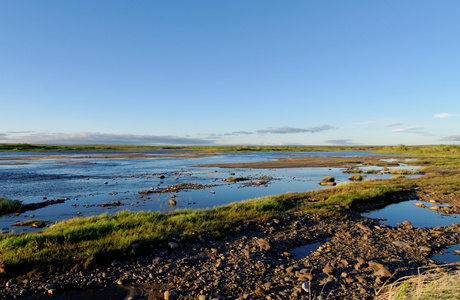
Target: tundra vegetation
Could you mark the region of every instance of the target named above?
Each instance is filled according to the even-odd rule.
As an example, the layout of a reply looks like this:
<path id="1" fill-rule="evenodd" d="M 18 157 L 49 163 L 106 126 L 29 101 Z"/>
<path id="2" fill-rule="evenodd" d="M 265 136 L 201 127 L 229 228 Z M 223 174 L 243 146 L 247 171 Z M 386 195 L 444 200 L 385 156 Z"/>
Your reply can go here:
<path id="1" fill-rule="evenodd" d="M 142 250 L 151 246 L 165 245 L 174 238 L 180 237 L 184 241 L 198 239 L 203 235 L 218 237 L 228 228 L 238 223 L 262 223 L 274 218 L 281 218 L 291 213 L 315 214 L 345 218 L 357 207 L 390 199 L 393 195 L 422 189 L 434 193 L 460 195 L 460 146 L 409 146 L 400 145 L 392 147 L 266 147 L 247 147 L 244 151 L 334 151 L 340 150 L 355 151 L 365 150 L 386 153 L 407 155 L 415 159 L 403 163 L 423 166 L 419 170 L 425 175 L 417 178 L 409 178 L 402 176 L 387 180 L 366 180 L 358 182 L 342 183 L 330 188 L 300 193 L 290 193 L 244 201 L 210 209 L 196 210 L 181 210 L 167 214 L 156 212 L 133 212 L 125 211 L 115 214 L 72 219 L 60 222 L 36 233 L 18 234 L 5 234 L 0 236 L 0 262 L 9 270 L 15 270 L 20 275 L 42 273 L 79 267 L 87 267 L 125 255 L 142 255 Z M 9 212 L 19 210 L 21 205 L 20 201 L 10 200 L 0 198 L 0 212 Z M 243 151 L 237 147 L 190 147 L 186 149 L 208 151 Z M 63 146 L 55 146 L 56 148 L 46 150 L 68 150 Z M 11 151 L 19 149 L 26 150 L 16 145 Z M 79 150 L 94 150 L 83 146 Z M 44 150 L 38 146 L 32 150 Z M 69 146 L 73 151 L 76 146 Z M 168 149 L 179 149 L 177 146 Z M 122 147 L 114 147 L 121 151 Z"/>
<path id="2" fill-rule="evenodd" d="M 21 201 L 17 200 L 13 200 L 4 198 L 5 197 L 0 197 L 0 215 L 9 213 L 19 211 L 22 206 Z"/>

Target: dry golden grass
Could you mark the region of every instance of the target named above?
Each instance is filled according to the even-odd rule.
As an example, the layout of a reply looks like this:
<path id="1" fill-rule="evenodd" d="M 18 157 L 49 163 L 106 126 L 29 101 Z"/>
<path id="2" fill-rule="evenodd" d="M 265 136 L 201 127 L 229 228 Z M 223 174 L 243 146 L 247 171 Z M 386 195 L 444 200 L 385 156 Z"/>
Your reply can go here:
<path id="1" fill-rule="evenodd" d="M 375 299 L 382 300 L 404 300 L 408 299 L 415 300 L 421 300 L 456 299 L 460 299 L 460 263 L 423 268 L 419 268 L 419 275 L 404 277 L 389 285 L 383 287 L 377 294 Z M 424 268 L 426 270 L 421 272 Z"/>

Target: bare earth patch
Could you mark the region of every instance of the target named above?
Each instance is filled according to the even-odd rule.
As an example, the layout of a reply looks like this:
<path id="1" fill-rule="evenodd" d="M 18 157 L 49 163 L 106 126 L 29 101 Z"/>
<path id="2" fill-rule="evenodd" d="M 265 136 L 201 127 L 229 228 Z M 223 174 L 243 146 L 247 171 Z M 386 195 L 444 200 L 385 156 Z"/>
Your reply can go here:
<path id="1" fill-rule="evenodd" d="M 398 165 L 398 162 L 387 162 L 382 159 L 399 159 L 402 157 L 392 156 L 381 156 L 377 157 L 373 156 L 343 157 L 329 156 L 331 157 L 298 157 L 282 158 L 271 161 L 267 161 L 247 163 L 237 163 L 215 164 L 208 164 L 198 165 L 194 167 L 209 167 L 232 168 L 270 169 L 283 168 L 315 167 L 325 167 L 346 168 L 355 166 L 359 164 L 373 165 L 378 166 Z"/>

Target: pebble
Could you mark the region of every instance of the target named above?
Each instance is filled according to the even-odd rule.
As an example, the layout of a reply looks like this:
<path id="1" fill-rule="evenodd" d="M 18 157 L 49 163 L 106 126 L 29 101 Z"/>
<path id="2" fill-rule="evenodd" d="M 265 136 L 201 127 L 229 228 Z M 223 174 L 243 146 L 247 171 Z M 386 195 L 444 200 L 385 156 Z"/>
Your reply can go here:
<path id="1" fill-rule="evenodd" d="M 310 288 L 309 283 L 305 282 L 301 285 L 301 287 L 303 291 L 308 293 L 310 290 Z"/>

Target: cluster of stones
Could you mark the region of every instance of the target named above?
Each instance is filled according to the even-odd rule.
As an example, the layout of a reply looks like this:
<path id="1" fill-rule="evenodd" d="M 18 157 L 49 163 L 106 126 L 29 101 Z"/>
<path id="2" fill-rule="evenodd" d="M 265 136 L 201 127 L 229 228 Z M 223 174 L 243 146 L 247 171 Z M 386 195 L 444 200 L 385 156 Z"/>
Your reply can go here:
<path id="1" fill-rule="evenodd" d="M 21 281 L 9 280 L 0 291 L 0 297 L 12 297 L 23 295 L 55 294 L 70 289 L 85 289 L 104 286 L 119 286 L 126 289 L 143 287 L 143 291 L 154 298 L 171 299 L 254 299 L 261 297 L 268 299 L 301 299 L 310 297 L 314 299 L 371 299 L 384 282 L 416 273 L 418 267 L 437 263 L 430 258 L 433 254 L 450 245 L 460 243 L 460 226 L 456 224 L 450 226 L 431 228 L 416 228 L 407 221 L 395 227 L 381 225 L 378 220 L 350 217 L 346 219 L 298 214 L 289 214 L 279 220 L 275 219 L 263 224 L 243 224 L 235 223 L 217 239 L 205 235 L 186 241 L 178 237 L 160 248 L 149 245 L 132 244 L 132 252 L 147 253 L 134 260 L 118 258 L 109 265 L 86 270 L 77 270 Z M 320 241 L 325 243 L 306 258 L 297 259 L 291 254 L 293 249 Z"/>
<path id="2" fill-rule="evenodd" d="M 168 186 L 169 187 L 158 188 L 156 189 L 152 187 L 148 190 L 143 190 L 138 193 L 140 194 L 161 193 L 175 193 L 180 191 L 195 190 L 210 188 L 216 185 L 204 185 L 197 183 L 180 183 L 180 184 Z"/>

